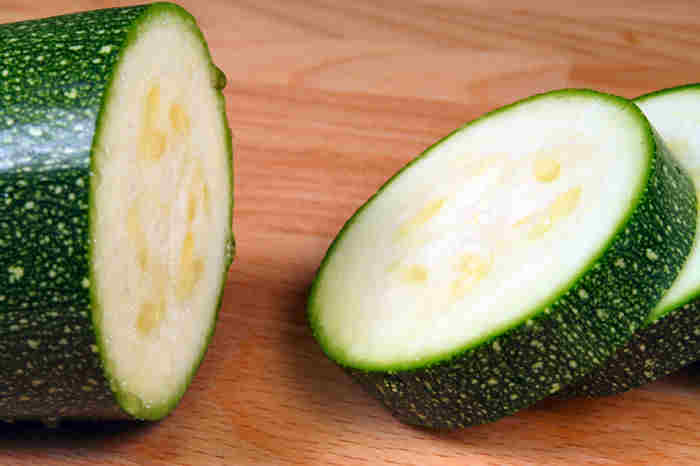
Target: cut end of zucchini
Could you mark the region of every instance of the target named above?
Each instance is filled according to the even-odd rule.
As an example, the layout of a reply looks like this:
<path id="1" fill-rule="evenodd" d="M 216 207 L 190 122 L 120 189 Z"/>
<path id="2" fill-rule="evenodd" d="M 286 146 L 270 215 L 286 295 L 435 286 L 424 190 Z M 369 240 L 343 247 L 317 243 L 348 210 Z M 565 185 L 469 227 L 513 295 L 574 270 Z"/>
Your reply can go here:
<path id="1" fill-rule="evenodd" d="M 604 106 L 599 99 L 586 99 L 575 93 L 542 98 L 475 122 L 427 152 L 384 187 L 380 193 L 355 216 L 334 247 L 323 267 L 313 299 L 312 316 L 319 325 L 317 330 L 328 351 L 344 364 L 369 369 L 409 368 L 476 345 L 535 314 L 580 275 L 614 235 L 627 216 L 648 175 L 648 159 L 639 156 L 640 146 L 648 143 L 643 128 L 637 124 L 638 116 L 614 104 Z M 613 183 L 604 174 L 615 174 Z"/>
<path id="2" fill-rule="evenodd" d="M 226 253 L 231 235 L 231 203 L 214 201 L 230 199 L 231 186 L 229 134 L 223 114 L 222 96 L 217 87 L 218 74 L 197 28 L 189 16 L 177 7 L 158 5 L 149 10 L 125 49 L 111 84 L 96 135 L 92 189 L 92 275 L 94 282 L 95 320 L 105 368 L 120 405 L 131 415 L 152 420 L 166 414 L 182 395 L 202 357 L 211 334 L 228 259 Z"/>

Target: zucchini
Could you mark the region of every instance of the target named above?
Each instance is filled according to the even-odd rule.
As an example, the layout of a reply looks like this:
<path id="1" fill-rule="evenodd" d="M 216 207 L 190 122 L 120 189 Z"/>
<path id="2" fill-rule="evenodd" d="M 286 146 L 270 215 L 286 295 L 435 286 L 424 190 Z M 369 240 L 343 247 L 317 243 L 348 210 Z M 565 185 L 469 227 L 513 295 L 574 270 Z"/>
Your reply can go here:
<path id="1" fill-rule="evenodd" d="M 309 296 L 308 317 L 314 336 L 328 357 L 341 366 L 404 422 L 443 430 L 494 421 L 546 397 L 595 369 L 630 338 L 675 278 L 691 248 L 697 208 L 692 181 L 669 154 L 639 109 L 628 100 L 588 90 L 561 90 L 538 95 L 499 109 L 463 126 L 424 152 L 388 181 L 342 228 L 322 261 Z"/>
<path id="2" fill-rule="evenodd" d="M 616 352 L 603 367 L 590 374 L 578 383 L 563 390 L 558 396 L 563 399 L 579 396 L 591 397 L 611 395 L 641 386 L 671 373 L 700 358 L 700 258 L 697 236 L 691 253 L 676 281 L 649 315 L 644 324 L 627 344 Z M 693 178 L 696 188 L 700 187 L 700 141 L 698 137 L 700 126 L 695 116 L 700 110 L 700 84 L 695 84 L 657 91 L 640 97 L 635 101 L 669 146 L 672 153 Z"/>
<path id="3" fill-rule="evenodd" d="M 117 419 L 160 419 L 174 408 L 201 362 L 213 332 L 225 280 L 233 254 L 231 141 L 222 92 L 224 76 L 212 63 L 205 41 L 192 16 L 176 5 L 162 4 L 102 10 L 10 24 L 0 25 L 0 418 L 57 420 L 62 418 Z"/>

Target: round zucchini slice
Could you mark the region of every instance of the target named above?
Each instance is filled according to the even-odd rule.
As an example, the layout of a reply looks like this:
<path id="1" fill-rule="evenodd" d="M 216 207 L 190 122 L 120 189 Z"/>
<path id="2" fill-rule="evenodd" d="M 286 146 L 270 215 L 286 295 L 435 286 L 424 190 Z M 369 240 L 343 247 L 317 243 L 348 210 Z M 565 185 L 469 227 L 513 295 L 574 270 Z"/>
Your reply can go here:
<path id="1" fill-rule="evenodd" d="M 696 199 L 690 178 L 667 153 L 640 110 L 626 99 L 587 90 L 561 90 L 531 97 L 488 114 L 467 124 L 436 144 L 390 179 L 345 225 L 325 255 L 309 297 L 308 314 L 313 333 L 327 355 L 342 366 L 404 422 L 442 429 L 462 427 L 499 419 L 554 393 L 596 368 L 631 337 L 673 281 L 690 250 L 695 227 Z"/>

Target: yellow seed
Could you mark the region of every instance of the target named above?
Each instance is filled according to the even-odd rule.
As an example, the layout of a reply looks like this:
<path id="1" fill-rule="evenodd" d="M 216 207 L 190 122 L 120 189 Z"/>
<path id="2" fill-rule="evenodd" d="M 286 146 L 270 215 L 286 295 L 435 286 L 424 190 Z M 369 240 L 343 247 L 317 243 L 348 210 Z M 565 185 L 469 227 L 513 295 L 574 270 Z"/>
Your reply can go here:
<path id="1" fill-rule="evenodd" d="M 134 243 L 143 241 L 143 233 L 141 228 L 140 215 L 140 205 L 138 200 L 132 203 L 127 212 L 127 233 L 131 242 Z"/>
<path id="2" fill-rule="evenodd" d="M 195 258 L 194 253 L 194 239 L 191 231 L 188 231 L 183 241 L 177 284 L 176 294 L 178 299 L 182 301 L 190 297 L 195 287 L 202 277 L 204 269 L 204 262 L 199 258 Z"/>
<path id="3" fill-rule="evenodd" d="M 191 223 L 196 215 L 197 205 L 198 199 L 196 194 L 201 194 L 205 215 L 210 216 L 210 198 L 208 186 L 205 181 L 204 172 L 201 161 L 196 158 L 192 176 L 190 191 L 188 202 L 188 219 Z"/>
<path id="4" fill-rule="evenodd" d="M 452 282 L 451 289 L 451 294 L 453 298 L 458 299 L 464 297 L 473 286 L 473 284 L 468 284 L 463 280 L 458 278 Z"/>
<path id="5" fill-rule="evenodd" d="M 472 253 L 468 253 L 462 256 L 457 266 L 459 274 L 457 278 L 452 283 L 452 296 L 455 298 L 461 298 L 472 289 L 487 275 L 491 268 L 492 262 L 490 258 L 486 259 L 477 254 Z"/>
<path id="6" fill-rule="evenodd" d="M 142 127 L 140 140 L 142 157 L 148 160 L 156 161 L 160 159 L 165 151 L 167 139 L 165 133 L 158 130 L 158 119 L 160 108 L 160 87 L 154 84 L 146 94 L 144 106 Z"/>
<path id="7" fill-rule="evenodd" d="M 198 258 L 193 261 L 192 266 L 193 274 L 192 272 L 193 278 L 193 286 L 197 284 L 201 280 L 204 270 L 204 261 L 200 258 Z"/>
<path id="8" fill-rule="evenodd" d="M 153 331 L 163 320 L 165 313 L 165 304 L 162 298 L 155 303 L 149 301 L 142 303 L 137 320 L 137 328 L 142 334 L 146 335 Z"/>
<path id="9" fill-rule="evenodd" d="M 428 276 L 428 271 L 424 266 L 416 265 L 412 265 L 407 267 L 402 268 L 401 273 L 401 280 L 406 283 L 417 284 L 422 283 L 426 281 Z"/>
<path id="10" fill-rule="evenodd" d="M 478 254 L 468 253 L 463 255 L 459 262 L 458 269 L 462 272 L 479 278 L 483 278 L 490 268 L 490 260 L 486 260 Z"/>
<path id="11" fill-rule="evenodd" d="M 155 301 L 145 301 L 141 306 L 137 321 L 137 328 L 144 335 L 149 333 L 159 325 L 163 319 L 165 314 L 166 306 L 164 297 L 165 293 L 165 288 L 168 280 L 167 271 L 167 267 L 159 262 L 156 261 L 152 263 L 149 272 L 149 276 L 151 280 L 151 287 L 152 291 L 151 295 L 156 297 Z"/>
<path id="12" fill-rule="evenodd" d="M 183 109 L 181 105 L 175 103 L 170 106 L 169 116 L 172 128 L 180 135 L 185 135 L 189 134 L 190 125 L 190 121 L 188 116 Z"/>
<path id="13" fill-rule="evenodd" d="M 191 191 L 188 198 L 187 215 L 188 223 L 192 223 L 196 215 L 197 209 L 197 199 Z"/>
<path id="14" fill-rule="evenodd" d="M 529 239 L 536 239 L 542 236 L 551 229 L 552 225 L 552 219 L 550 215 L 541 215 L 533 225 L 528 234 Z"/>
<path id="15" fill-rule="evenodd" d="M 158 118 L 158 114 L 160 106 L 160 86 L 156 84 L 147 92 L 144 110 L 144 126 L 145 126 L 151 129 L 156 127 Z"/>
<path id="16" fill-rule="evenodd" d="M 208 216 L 212 215 L 211 214 L 210 201 L 210 197 L 209 190 L 206 184 L 202 184 L 202 195 L 204 207 L 205 214 Z"/>
<path id="17" fill-rule="evenodd" d="M 195 259 L 187 266 L 181 265 L 180 275 L 178 283 L 177 296 L 180 301 L 183 301 L 191 297 L 194 289 L 197 284 L 201 279 L 204 269 L 204 262 L 200 259 Z"/>
<path id="18" fill-rule="evenodd" d="M 141 154 L 144 159 L 152 161 L 157 161 L 161 158 L 165 151 L 166 145 L 166 135 L 158 130 L 153 130 L 149 131 L 144 128 L 141 137 Z"/>
<path id="19" fill-rule="evenodd" d="M 514 222 L 513 227 L 519 227 L 526 224 L 531 222 L 533 218 L 534 214 L 530 214 L 520 219 L 515 223 Z"/>
<path id="20" fill-rule="evenodd" d="M 204 185 L 204 172 L 201 160 L 199 158 L 195 158 L 193 173 L 192 178 L 192 185 L 195 186 Z"/>
<path id="21" fill-rule="evenodd" d="M 169 282 L 169 273 L 167 265 L 155 259 L 151 258 L 151 263 L 149 268 L 149 272 L 151 280 L 151 287 L 155 295 L 159 295 L 161 296 L 165 294 L 167 286 Z"/>
<path id="22" fill-rule="evenodd" d="M 187 263 L 191 262 L 194 255 L 194 240 L 192 232 L 188 231 L 183 241 L 181 256 L 181 263 Z"/>
<path id="23" fill-rule="evenodd" d="M 452 297 L 458 299 L 463 297 L 467 294 L 469 290 L 471 290 L 474 284 L 471 282 L 463 280 L 459 278 L 452 282 L 451 291 Z"/>
<path id="24" fill-rule="evenodd" d="M 550 157 L 539 157 L 534 161 L 533 172 L 535 177 L 539 182 L 548 183 L 554 180 L 559 176 L 560 170 L 560 165 L 558 161 Z"/>
<path id="25" fill-rule="evenodd" d="M 539 238 L 552 228 L 555 222 L 571 214 L 579 204 L 582 190 L 580 186 L 572 188 L 556 197 L 544 211 L 538 214 L 528 235 L 530 239 L 535 239 Z"/>
<path id="26" fill-rule="evenodd" d="M 441 210 L 445 203 L 445 199 L 437 199 L 429 203 L 416 215 L 410 220 L 404 223 L 400 228 L 397 236 L 403 236 L 409 234 L 411 231 L 427 222 L 436 215 Z"/>
<path id="27" fill-rule="evenodd" d="M 140 268 L 145 271 L 148 266 L 148 253 L 146 249 L 147 248 L 140 248 L 137 253 L 137 260 Z"/>
<path id="28" fill-rule="evenodd" d="M 136 251 L 137 261 L 141 269 L 145 270 L 148 264 L 148 252 L 146 236 L 142 228 L 140 216 L 140 200 L 138 199 L 132 203 L 127 212 L 127 234 L 130 242 Z"/>
<path id="29" fill-rule="evenodd" d="M 196 177 L 196 181 L 201 187 L 202 197 L 204 208 L 205 214 L 210 217 L 210 196 L 208 186 L 205 179 L 204 172 L 201 161 L 197 161 Z"/>
<path id="30" fill-rule="evenodd" d="M 560 194 L 549 206 L 549 211 L 553 221 L 569 215 L 575 210 L 579 203 L 582 190 L 580 186 L 570 189 L 564 193 Z"/>

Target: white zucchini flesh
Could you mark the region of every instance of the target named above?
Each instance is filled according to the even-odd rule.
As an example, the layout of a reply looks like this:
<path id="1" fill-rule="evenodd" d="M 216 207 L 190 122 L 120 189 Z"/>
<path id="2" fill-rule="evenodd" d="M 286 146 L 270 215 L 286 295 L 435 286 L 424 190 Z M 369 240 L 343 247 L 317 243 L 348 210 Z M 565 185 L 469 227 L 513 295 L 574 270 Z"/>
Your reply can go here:
<path id="1" fill-rule="evenodd" d="M 399 173 L 348 224 L 335 243 L 318 278 L 311 311 L 325 349 L 337 360 L 354 367 L 373 368 L 410 367 L 474 345 L 527 319 L 567 289 L 595 260 L 629 214 L 629 208 L 646 180 L 648 160 L 638 157 L 645 140 L 628 111 L 596 100 L 566 94 L 540 98 L 475 121 L 442 141 Z"/>
<path id="2" fill-rule="evenodd" d="M 653 94 L 635 101 L 661 135 L 673 154 L 679 161 L 692 178 L 695 185 L 697 196 L 697 190 L 700 185 L 700 121 L 697 116 L 697 110 L 700 106 L 700 93 L 697 87 L 690 87 L 686 89 L 664 93 L 664 98 L 653 98 Z M 665 295 L 649 316 L 648 321 L 651 322 L 695 298 L 700 292 L 700 253 L 698 253 L 698 236 L 696 235 L 691 252 L 678 277 Z M 700 216 L 697 221 L 700 225 Z"/>
<path id="3" fill-rule="evenodd" d="M 136 413 L 172 404 L 183 392 L 204 352 L 213 328 L 227 259 L 221 245 L 230 243 L 230 203 L 216 201 L 230 199 L 229 134 L 222 116 L 223 109 L 219 91 L 211 84 L 215 79 L 209 55 L 201 36 L 176 15 L 164 15 L 145 22 L 134 41 L 127 47 L 116 71 L 102 117 L 94 156 L 92 206 L 92 271 L 99 343 L 113 388 L 124 409 Z"/>

